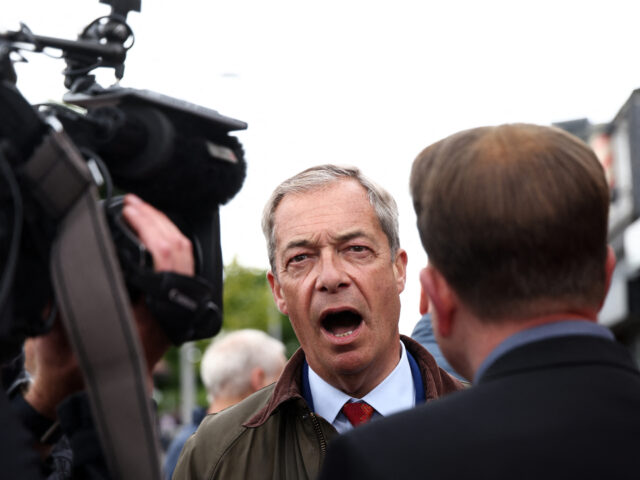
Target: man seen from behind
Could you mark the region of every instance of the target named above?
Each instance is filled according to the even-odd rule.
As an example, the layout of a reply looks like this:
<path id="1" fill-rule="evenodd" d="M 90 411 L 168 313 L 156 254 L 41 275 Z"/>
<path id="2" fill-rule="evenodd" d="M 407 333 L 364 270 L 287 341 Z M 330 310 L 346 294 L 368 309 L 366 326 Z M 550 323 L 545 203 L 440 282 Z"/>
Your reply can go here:
<path id="1" fill-rule="evenodd" d="M 591 149 L 579 139 L 557 128 L 523 124 L 471 129 L 452 135 L 425 149 L 414 162 L 410 183 L 421 239 L 430 261 L 420 275 L 422 288 L 421 311 L 432 310 L 434 333 L 443 353 L 454 368 L 474 384 L 471 388 L 342 436 L 331 446 L 321 479 L 437 478 L 442 479 L 637 479 L 637 449 L 640 438 L 640 374 L 627 351 L 615 342 L 610 331 L 597 323 L 616 261 L 607 241 L 609 191 L 602 166 Z"/>

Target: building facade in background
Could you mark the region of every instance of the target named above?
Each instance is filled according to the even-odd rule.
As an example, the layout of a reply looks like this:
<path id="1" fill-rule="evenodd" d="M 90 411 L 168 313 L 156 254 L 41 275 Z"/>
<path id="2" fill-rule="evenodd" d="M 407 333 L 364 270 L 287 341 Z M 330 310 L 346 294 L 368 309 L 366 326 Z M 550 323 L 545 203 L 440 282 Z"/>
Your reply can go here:
<path id="1" fill-rule="evenodd" d="M 603 165 L 609 182 L 611 197 L 609 225 L 609 242 L 616 253 L 617 263 L 609 293 L 599 317 L 599 322 L 611 329 L 618 340 L 629 348 L 638 365 L 640 365 L 640 89 L 636 89 L 611 122 L 603 124 L 593 124 L 584 119 L 556 123 L 555 126 L 562 128 L 579 137 L 591 146 Z"/>

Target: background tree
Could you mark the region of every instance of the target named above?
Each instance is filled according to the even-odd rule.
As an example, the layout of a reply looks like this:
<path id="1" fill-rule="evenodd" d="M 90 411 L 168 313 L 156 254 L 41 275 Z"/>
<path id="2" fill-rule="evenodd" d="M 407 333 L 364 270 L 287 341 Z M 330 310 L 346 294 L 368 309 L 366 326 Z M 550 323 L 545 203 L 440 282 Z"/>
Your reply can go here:
<path id="1" fill-rule="evenodd" d="M 273 300 L 270 288 L 266 279 L 266 271 L 242 266 L 234 259 L 225 269 L 223 300 L 224 316 L 223 329 L 228 330 L 234 330 L 246 328 L 253 328 L 262 330 L 286 344 L 288 357 L 298 348 L 299 344 L 287 317 L 279 312 Z"/>

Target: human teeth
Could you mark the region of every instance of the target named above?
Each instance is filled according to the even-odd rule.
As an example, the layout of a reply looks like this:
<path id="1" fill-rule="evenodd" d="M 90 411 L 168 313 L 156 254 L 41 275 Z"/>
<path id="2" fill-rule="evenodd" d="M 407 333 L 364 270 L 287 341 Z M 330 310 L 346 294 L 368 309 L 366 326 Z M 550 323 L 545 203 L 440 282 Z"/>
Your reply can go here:
<path id="1" fill-rule="evenodd" d="M 335 334 L 336 337 L 344 337 L 349 335 L 353 333 L 353 330 L 338 334 Z"/>

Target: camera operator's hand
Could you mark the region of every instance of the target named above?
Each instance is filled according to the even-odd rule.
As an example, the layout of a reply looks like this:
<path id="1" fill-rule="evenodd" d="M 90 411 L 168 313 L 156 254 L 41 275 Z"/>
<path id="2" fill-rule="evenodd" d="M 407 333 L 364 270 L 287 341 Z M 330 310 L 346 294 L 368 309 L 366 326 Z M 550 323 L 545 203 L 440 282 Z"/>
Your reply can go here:
<path id="1" fill-rule="evenodd" d="M 28 372 L 33 376 L 33 381 L 24 396 L 25 400 L 42 415 L 53 420 L 57 417 L 56 408 L 61 401 L 69 395 L 83 389 L 84 385 L 80 369 L 69 343 L 59 316 L 55 321 L 51 331 L 44 335 L 27 339 L 28 345 L 25 345 L 26 363 L 33 371 Z"/>
<path id="2" fill-rule="evenodd" d="M 133 194 L 129 194 L 124 197 L 123 217 L 136 233 L 153 257 L 155 271 L 169 271 L 193 277 L 195 271 L 192 247 L 190 240 L 184 236 L 171 220 L 167 216 Z"/>

